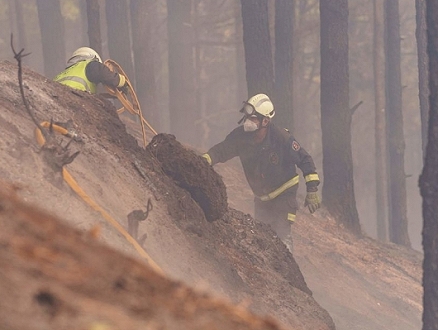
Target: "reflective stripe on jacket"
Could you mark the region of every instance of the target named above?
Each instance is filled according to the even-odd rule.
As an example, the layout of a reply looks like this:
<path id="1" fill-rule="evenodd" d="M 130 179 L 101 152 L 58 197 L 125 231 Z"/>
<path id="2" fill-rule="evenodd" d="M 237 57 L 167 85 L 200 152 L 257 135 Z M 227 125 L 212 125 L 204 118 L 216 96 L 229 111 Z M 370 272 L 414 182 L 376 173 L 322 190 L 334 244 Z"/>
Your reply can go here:
<path id="1" fill-rule="evenodd" d="M 267 201 L 271 200 L 275 198 L 281 194 L 288 189 L 298 184 L 299 182 L 299 176 L 297 175 L 290 180 L 286 182 L 281 186 L 270 193 L 267 194 L 262 196 L 256 196 L 262 201 Z"/>
<path id="2" fill-rule="evenodd" d="M 78 90 L 86 91 L 95 95 L 96 91 L 96 84 L 87 79 L 86 72 L 86 66 L 93 60 L 85 60 L 74 64 L 66 69 L 54 78 L 54 80 L 60 83 L 68 86 Z"/>
<path id="3" fill-rule="evenodd" d="M 240 158 L 246 178 L 254 194 L 268 200 L 276 197 L 298 182 L 296 167 L 300 168 L 305 178 L 307 187 L 315 187 L 320 183 L 312 157 L 303 149 L 289 132 L 270 123 L 266 137 L 260 144 L 254 144 L 252 133 L 244 132 L 242 125 L 235 129 L 221 142 L 211 148 L 208 152 L 212 165 L 224 162 L 236 156 Z"/>

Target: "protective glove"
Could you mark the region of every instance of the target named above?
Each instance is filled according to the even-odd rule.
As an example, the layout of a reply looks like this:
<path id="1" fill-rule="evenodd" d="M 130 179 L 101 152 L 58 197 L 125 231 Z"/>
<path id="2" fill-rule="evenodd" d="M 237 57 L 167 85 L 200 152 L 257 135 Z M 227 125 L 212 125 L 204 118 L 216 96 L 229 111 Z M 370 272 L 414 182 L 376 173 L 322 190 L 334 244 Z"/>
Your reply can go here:
<path id="1" fill-rule="evenodd" d="M 125 94 L 126 96 L 128 93 L 128 84 L 126 83 L 121 87 L 117 87 L 118 90 L 122 92 L 121 93 Z"/>
<path id="2" fill-rule="evenodd" d="M 306 196 L 304 206 L 308 206 L 308 208 L 311 214 L 313 214 L 316 210 L 320 208 L 321 204 L 321 201 L 319 196 L 317 192 L 316 191 L 314 192 L 308 191 Z"/>
<path id="3" fill-rule="evenodd" d="M 203 157 L 209 164 L 210 166 L 212 163 L 212 161 L 210 155 L 207 153 L 204 154 L 200 156 Z"/>

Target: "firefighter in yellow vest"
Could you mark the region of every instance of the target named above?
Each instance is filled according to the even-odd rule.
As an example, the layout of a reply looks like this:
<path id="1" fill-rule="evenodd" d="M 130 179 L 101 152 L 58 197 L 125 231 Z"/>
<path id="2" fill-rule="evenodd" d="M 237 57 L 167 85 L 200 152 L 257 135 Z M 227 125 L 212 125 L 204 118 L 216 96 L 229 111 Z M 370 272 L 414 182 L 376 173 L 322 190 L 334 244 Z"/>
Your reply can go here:
<path id="1" fill-rule="evenodd" d="M 104 65 L 98 53 L 89 47 L 81 47 L 74 51 L 67 63 L 67 68 L 53 79 L 60 83 L 71 87 L 75 89 L 95 94 L 98 82 L 111 87 L 115 87 L 125 92 L 127 87 L 125 77 L 117 73 L 111 71 L 108 67 Z"/>
<path id="2" fill-rule="evenodd" d="M 208 152 L 202 155 L 210 165 L 226 162 L 234 157 L 239 156 L 247 180 L 255 196 L 255 218 L 260 221 L 269 224 L 283 242 L 292 250 L 291 225 L 295 220 L 298 207 L 296 199 L 299 177 L 296 171 L 296 167 L 300 168 L 303 174 L 307 190 L 305 204 L 313 214 L 320 206 L 320 198 L 317 192 L 320 181 L 312 158 L 295 139 L 288 130 L 282 129 L 273 124 L 271 120 L 275 114 L 274 105 L 266 94 L 258 94 L 245 101 L 242 110 L 243 118 L 238 122 L 243 124 L 235 129 L 221 142 L 212 147 Z"/>

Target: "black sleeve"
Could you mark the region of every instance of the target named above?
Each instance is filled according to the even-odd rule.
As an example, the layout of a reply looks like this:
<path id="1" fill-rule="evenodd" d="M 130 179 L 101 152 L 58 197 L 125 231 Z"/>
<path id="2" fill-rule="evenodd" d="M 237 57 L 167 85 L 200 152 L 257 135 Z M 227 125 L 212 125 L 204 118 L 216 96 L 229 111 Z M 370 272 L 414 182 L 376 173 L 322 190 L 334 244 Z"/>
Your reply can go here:
<path id="1" fill-rule="evenodd" d="M 290 145 L 290 150 L 291 156 L 295 163 L 301 170 L 305 179 L 308 192 L 309 191 L 314 191 L 320 183 L 319 177 L 316 171 L 316 167 L 312 158 L 308 152 L 303 148 L 300 145 L 292 136 L 289 141 Z"/>
<path id="2" fill-rule="evenodd" d="M 108 86 L 113 87 L 118 87 L 120 80 L 120 76 L 117 72 L 112 72 L 108 67 L 101 63 L 97 61 L 92 61 L 87 65 L 85 73 L 87 77 L 91 82 L 96 83 L 101 83 Z"/>
<path id="3" fill-rule="evenodd" d="M 219 143 L 214 146 L 207 152 L 210 157 L 212 161 L 212 165 L 219 163 L 223 163 L 237 156 L 238 156 L 238 135 L 239 135 L 237 130 L 243 127 L 238 127 L 229 134 L 227 136 L 224 141 Z"/>

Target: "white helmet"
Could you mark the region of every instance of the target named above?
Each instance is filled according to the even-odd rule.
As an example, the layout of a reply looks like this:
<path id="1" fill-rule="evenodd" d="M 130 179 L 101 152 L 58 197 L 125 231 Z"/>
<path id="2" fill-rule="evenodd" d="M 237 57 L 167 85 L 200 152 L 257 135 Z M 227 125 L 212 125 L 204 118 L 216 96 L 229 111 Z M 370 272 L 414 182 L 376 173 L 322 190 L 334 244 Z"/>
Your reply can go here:
<path id="1" fill-rule="evenodd" d="M 269 97 L 265 94 L 258 94 L 253 96 L 246 101 L 241 111 L 246 115 L 249 116 L 258 114 L 262 116 L 270 119 L 274 117 L 275 113 L 274 107 Z"/>
<path id="2" fill-rule="evenodd" d="M 74 51 L 72 55 L 68 61 L 67 62 L 68 66 L 84 60 L 96 60 L 102 63 L 102 61 L 98 53 L 94 50 L 88 47 L 81 47 Z"/>

